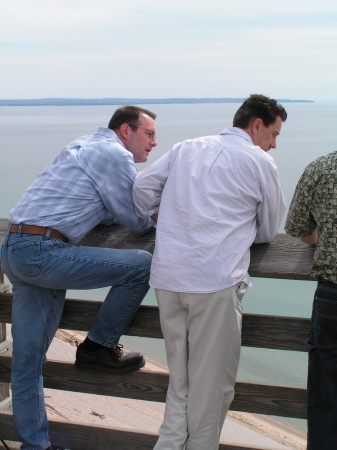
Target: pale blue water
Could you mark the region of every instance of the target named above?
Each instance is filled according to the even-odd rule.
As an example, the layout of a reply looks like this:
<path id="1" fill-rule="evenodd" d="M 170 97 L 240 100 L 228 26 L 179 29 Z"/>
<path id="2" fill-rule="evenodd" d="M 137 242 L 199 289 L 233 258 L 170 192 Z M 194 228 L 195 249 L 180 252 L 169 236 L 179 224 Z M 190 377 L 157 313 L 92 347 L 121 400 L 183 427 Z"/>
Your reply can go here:
<path id="1" fill-rule="evenodd" d="M 99 126 L 106 126 L 115 108 L 114 106 L 47 106 L 43 107 L 0 107 L 0 147 L 1 151 L 0 182 L 1 193 L 0 218 L 8 217 L 8 212 L 20 198 L 23 192 L 43 169 L 50 164 L 61 148 L 81 135 L 94 133 Z M 336 103 L 285 104 L 288 114 L 288 120 L 284 123 L 277 148 L 270 153 L 277 163 L 284 193 L 288 206 L 298 179 L 308 163 L 319 156 L 336 150 L 335 137 L 335 127 L 337 116 Z M 157 132 L 159 145 L 152 152 L 147 163 L 138 165 L 140 170 L 161 156 L 175 143 L 187 138 L 219 133 L 226 127 L 232 125 L 232 118 L 239 104 L 187 104 L 185 105 L 147 105 L 147 108 L 157 113 Z M 255 278 L 253 286 L 243 299 L 244 312 L 287 316 L 310 317 L 311 305 L 315 282 L 264 279 Z M 249 348 L 243 348 L 237 380 L 242 380 L 300 386 L 306 386 L 306 375 L 307 355 L 303 353 Z M 162 340 L 123 336 L 122 343 L 130 350 L 136 349 L 143 352 L 147 358 L 166 364 L 164 344 Z M 104 300 L 106 290 L 81 292 L 69 291 L 68 297 Z M 277 419 L 301 431 L 305 433 L 305 424 L 303 420 L 289 419 Z M 156 305 L 154 293 L 151 289 L 143 303 Z"/>

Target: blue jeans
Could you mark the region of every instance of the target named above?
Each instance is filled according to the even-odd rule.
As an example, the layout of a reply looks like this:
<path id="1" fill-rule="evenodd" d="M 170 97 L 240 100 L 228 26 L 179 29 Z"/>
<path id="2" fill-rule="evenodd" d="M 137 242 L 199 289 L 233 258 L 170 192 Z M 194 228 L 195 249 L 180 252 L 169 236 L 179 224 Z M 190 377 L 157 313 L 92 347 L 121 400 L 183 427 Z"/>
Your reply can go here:
<path id="1" fill-rule="evenodd" d="M 337 442 L 337 284 L 322 281 L 318 283 L 314 298 L 309 339 L 307 345 L 309 352 L 308 379 L 308 450 L 331 450 L 336 448 Z"/>
<path id="2" fill-rule="evenodd" d="M 120 336 L 125 332 L 149 288 L 148 281 L 152 255 L 142 250 L 124 250 L 78 246 L 74 246 L 46 236 L 11 233 L 6 236 L 1 252 L 1 261 L 3 269 L 13 286 L 12 327 L 13 346 L 12 387 L 13 413 L 17 434 L 23 442 L 21 450 L 45 450 L 50 444 L 48 433 L 48 425 L 44 401 L 42 368 L 46 361 L 46 353 L 59 325 L 64 305 L 66 289 L 91 289 L 112 286 L 88 335 L 94 341 L 108 347 L 113 347 L 118 344 Z"/>

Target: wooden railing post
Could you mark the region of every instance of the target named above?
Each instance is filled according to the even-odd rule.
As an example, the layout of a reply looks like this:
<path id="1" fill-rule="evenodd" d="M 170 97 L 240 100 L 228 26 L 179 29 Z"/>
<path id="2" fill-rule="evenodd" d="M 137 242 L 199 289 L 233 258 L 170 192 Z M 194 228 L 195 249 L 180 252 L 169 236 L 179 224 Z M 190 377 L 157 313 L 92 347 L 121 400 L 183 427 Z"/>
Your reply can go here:
<path id="1" fill-rule="evenodd" d="M 7 383 L 0 383 L 0 402 L 9 397 L 9 384 Z M 0 354 L 3 347 L 4 347 L 4 343 L 6 340 L 6 323 L 0 323 Z M 0 291 L 1 293 L 6 292 L 9 290 L 9 285 L 4 283 L 4 276 L 3 272 L 0 266 Z"/>

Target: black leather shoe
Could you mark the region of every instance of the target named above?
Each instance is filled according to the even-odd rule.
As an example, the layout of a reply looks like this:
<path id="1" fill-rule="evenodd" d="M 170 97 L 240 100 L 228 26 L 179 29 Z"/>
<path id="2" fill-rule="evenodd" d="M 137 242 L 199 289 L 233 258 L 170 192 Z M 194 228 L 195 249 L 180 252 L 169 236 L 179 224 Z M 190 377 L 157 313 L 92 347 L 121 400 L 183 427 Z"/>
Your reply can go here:
<path id="1" fill-rule="evenodd" d="M 137 352 L 127 353 L 122 350 L 123 346 L 120 344 L 113 348 L 103 347 L 96 351 L 92 352 L 87 351 L 81 343 L 77 348 L 75 365 L 77 369 L 90 370 L 105 370 L 118 373 L 127 373 L 135 371 L 141 368 L 145 365 L 145 361 L 143 355 Z"/>

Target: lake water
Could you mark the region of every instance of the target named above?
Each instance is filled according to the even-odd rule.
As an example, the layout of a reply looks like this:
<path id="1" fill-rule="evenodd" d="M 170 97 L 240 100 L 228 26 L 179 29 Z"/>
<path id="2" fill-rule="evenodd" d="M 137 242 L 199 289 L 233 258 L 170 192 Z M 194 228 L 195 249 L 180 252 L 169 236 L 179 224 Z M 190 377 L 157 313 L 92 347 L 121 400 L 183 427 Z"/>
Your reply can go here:
<path id="1" fill-rule="evenodd" d="M 94 133 L 99 126 L 106 126 L 116 106 L 66 106 L 0 107 L 0 150 L 1 154 L 0 175 L 1 198 L 0 207 L 0 218 L 7 218 L 9 210 L 15 205 L 25 190 L 45 167 L 49 165 L 63 147 L 81 135 Z M 306 165 L 317 157 L 336 150 L 335 133 L 337 115 L 335 103 L 283 103 L 289 117 L 283 125 L 276 148 L 270 152 L 278 165 L 280 178 L 287 204 L 289 205 L 296 184 Z M 147 163 L 137 165 L 139 171 L 153 162 L 171 148 L 173 144 L 187 138 L 220 133 L 226 127 L 232 125 L 232 118 L 240 104 L 220 104 L 149 105 L 145 107 L 157 113 L 157 134 L 158 145 L 151 153 Z M 243 300 L 244 313 L 250 313 L 302 317 L 310 317 L 311 306 L 315 283 L 290 280 L 263 279 L 255 278 L 253 287 L 249 289 Z M 248 348 L 243 348 L 239 367 L 238 380 L 262 382 L 284 385 L 306 386 L 307 357 L 305 353 Z M 164 344 L 162 340 L 124 336 L 121 341 L 130 350 L 142 351 L 147 358 L 166 364 Z M 102 290 L 81 292 L 69 291 L 67 297 L 103 300 L 107 290 Z M 306 426 L 304 420 L 274 418 L 300 431 L 305 432 Z M 154 293 L 151 289 L 143 303 L 152 305 L 156 304 Z M 284 232 L 282 223 L 279 232 Z"/>

